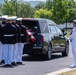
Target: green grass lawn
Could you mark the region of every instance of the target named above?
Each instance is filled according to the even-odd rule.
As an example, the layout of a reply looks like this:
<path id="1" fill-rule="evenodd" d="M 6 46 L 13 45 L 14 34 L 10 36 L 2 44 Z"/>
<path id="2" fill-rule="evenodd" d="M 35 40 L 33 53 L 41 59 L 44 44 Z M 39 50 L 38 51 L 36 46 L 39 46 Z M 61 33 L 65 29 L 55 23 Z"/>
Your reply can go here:
<path id="1" fill-rule="evenodd" d="M 67 32 L 67 35 L 65 36 L 69 37 L 71 32 L 71 29 L 69 29 L 65 32 Z"/>
<path id="2" fill-rule="evenodd" d="M 76 75 L 76 69 L 74 70 L 63 73 L 59 74 L 60 75 Z"/>

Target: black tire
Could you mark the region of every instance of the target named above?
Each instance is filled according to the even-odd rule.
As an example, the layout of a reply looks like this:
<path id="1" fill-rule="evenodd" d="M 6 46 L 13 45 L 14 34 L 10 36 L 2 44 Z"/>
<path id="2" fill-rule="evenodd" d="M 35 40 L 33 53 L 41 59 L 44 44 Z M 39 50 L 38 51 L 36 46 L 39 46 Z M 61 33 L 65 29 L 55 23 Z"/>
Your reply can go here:
<path id="1" fill-rule="evenodd" d="M 69 52 L 69 44 L 67 44 L 65 48 L 65 50 L 66 51 L 62 52 L 62 56 L 68 56 Z"/>
<path id="2" fill-rule="evenodd" d="M 52 49 L 50 45 L 49 44 L 46 56 L 47 61 L 48 60 L 50 60 L 52 56 Z"/>

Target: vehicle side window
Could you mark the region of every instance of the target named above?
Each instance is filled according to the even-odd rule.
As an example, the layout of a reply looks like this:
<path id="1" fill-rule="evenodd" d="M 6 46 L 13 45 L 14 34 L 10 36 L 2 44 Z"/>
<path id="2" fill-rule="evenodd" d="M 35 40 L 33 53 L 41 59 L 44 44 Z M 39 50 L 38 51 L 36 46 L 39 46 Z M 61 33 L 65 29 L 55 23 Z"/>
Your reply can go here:
<path id="1" fill-rule="evenodd" d="M 57 34 L 57 30 L 56 30 L 55 26 L 51 26 L 50 24 L 49 28 L 51 33 L 56 34 Z"/>
<path id="2" fill-rule="evenodd" d="M 55 27 L 57 31 L 59 35 L 60 33 L 62 35 L 63 34 L 61 30 L 60 31 L 60 27 L 59 29 L 56 25 Z"/>

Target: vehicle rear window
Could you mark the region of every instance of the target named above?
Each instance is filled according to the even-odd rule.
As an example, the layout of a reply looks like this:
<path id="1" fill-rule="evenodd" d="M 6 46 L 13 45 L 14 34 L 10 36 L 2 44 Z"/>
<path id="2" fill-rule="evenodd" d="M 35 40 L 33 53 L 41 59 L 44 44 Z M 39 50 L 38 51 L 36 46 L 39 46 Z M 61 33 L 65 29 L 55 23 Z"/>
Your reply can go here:
<path id="1" fill-rule="evenodd" d="M 22 23 L 24 25 L 27 27 L 37 26 L 37 21 L 25 20 L 23 20 Z"/>
<path id="2" fill-rule="evenodd" d="M 26 26 L 28 30 L 29 29 L 36 29 L 38 33 L 39 30 L 38 23 L 37 19 L 36 21 L 34 20 L 22 20 L 22 24 Z"/>

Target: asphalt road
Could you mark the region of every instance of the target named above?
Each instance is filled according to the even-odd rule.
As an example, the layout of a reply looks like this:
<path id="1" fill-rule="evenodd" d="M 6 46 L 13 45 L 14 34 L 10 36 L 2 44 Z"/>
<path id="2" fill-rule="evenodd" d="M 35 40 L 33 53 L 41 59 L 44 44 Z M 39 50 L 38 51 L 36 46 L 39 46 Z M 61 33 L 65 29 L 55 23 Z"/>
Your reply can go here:
<path id="1" fill-rule="evenodd" d="M 70 49 L 69 56 L 67 57 L 62 57 L 61 53 L 59 53 L 53 54 L 52 59 L 53 60 L 49 60 L 49 61 L 44 59 L 43 56 L 41 56 L 31 57 L 27 55 L 23 55 L 23 65 L 16 66 L 12 68 L 4 68 L 0 67 L 0 75 L 42 75 L 55 71 L 68 67 L 73 63 L 73 60 L 71 51 Z"/>

